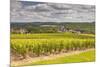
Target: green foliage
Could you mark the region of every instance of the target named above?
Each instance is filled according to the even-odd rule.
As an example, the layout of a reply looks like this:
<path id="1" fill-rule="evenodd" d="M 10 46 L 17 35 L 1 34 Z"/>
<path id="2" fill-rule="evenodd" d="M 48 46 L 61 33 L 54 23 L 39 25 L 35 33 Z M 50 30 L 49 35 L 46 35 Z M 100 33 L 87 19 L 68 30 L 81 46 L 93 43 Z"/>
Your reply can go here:
<path id="1" fill-rule="evenodd" d="M 27 30 L 27 33 L 55 33 L 60 31 L 58 31 L 60 27 L 61 26 L 65 26 L 65 29 L 75 30 L 79 30 L 84 33 L 90 33 L 94 34 L 95 32 L 95 23 L 76 23 L 78 22 L 74 23 L 68 23 L 64 22 L 66 23 L 62 22 L 61 23 L 51 22 L 41 22 L 43 23 L 39 22 L 34 23 L 36 22 L 32 23 L 11 23 L 11 29 L 18 30 L 22 29 L 20 28 Z M 11 33 L 15 33 L 13 34 L 19 33 L 15 31 L 12 32 L 11 30 Z M 47 26 L 41 26 L 43 25 L 49 25 Z"/>
<path id="2" fill-rule="evenodd" d="M 94 48 L 95 46 L 95 44 L 94 35 L 88 34 L 87 35 L 85 34 L 80 35 L 76 34 L 65 33 L 61 33 L 59 34 L 56 33 L 52 34 L 28 34 L 30 35 L 24 34 L 18 34 L 14 35 L 16 34 L 13 35 L 12 33 L 11 38 L 11 49 L 12 53 L 14 53 L 19 54 L 25 58 L 27 54 L 28 55 L 30 56 L 29 52 L 30 53 L 34 55 L 32 56 L 37 56 L 46 55 L 59 53 L 64 51 L 66 52 L 72 50 L 80 50 L 88 48 Z"/>

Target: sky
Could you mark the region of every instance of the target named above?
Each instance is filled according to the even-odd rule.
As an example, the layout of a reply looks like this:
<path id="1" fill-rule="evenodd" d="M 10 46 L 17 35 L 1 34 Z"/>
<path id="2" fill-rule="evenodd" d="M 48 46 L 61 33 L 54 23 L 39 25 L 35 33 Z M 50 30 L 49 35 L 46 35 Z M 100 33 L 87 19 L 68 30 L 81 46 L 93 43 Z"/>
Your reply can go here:
<path id="1" fill-rule="evenodd" d="M 94 22 L 95 20 L 95 6 L 93 5 L 74 4 L 66 3 L 57 3 L 43 2 L 27 1 L 11 0 L 11 22 L 14 22 L 12 23 L 17 22 Z"/>
<path id="2" fill-rule="evenodd" d="M 96 4 L 96 0 L 62 0 L 64 1 L 60 0 L 20 0 L 23 1 L 35 1 L 46 2 L 50 2 L 63 3 L 69 3 L 78 4 L 82 4 L 95 5 Z"/>

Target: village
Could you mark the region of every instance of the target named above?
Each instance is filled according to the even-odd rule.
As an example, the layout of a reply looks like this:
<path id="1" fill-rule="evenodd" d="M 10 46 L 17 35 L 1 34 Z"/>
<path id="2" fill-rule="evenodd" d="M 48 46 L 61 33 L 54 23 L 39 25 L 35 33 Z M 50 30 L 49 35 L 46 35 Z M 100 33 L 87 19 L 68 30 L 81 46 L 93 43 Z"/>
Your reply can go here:
<path id="1" fill-rule="evenodd" d="M 85 30 L 75 29 L 76 30 L 68 28 L 66 26 L 62 25 L 56 26 L 58 25 L 41 25 L 41 27 L 40 25 L 41 29 L 45 27 L 46 28 L 50 27 L 51 28 L 57 28 L 57 32 L 68 32 L 80 34 L 85 32 L 83 31 Z M 31 34 L 31 32 L 24 28 L 19 28 L 17 29 L 11 28 L 11 32 L 17 33 L 20 34 Z M 49 29 L 48 28 L 48 30 L 49 30 Z M 33 29 L 33 31 L 34 31 L 34 30 Z M 44 31 L 44 33 L 45 33 L 45 32 Z"/>

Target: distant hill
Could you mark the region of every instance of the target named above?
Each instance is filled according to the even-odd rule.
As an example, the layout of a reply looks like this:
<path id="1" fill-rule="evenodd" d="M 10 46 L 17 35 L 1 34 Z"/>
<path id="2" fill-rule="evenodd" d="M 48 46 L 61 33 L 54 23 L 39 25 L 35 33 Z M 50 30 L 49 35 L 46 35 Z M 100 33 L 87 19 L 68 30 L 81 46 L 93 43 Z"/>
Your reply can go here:
<path id="1" fill-rule="evenodd" d="M 64 22 L 60 23 L 54 22 L 41 22 L 43 23 L 39 22 L 32 22 L 28 23 L 11 23 L 11 29 L 16 30 L 24 29 L 27 30 L 31 31 L 31 33 L 38 33 L 41 32 L 41 33 L 45 32 L 43 33 L 48 32 L 52 32 L 50 33 L 54 32 L 58 32 L 59 28 L 62 26 L 64 26 L 65 29 L 73 30 L 77 30 L 82 31 L 86 33 L 95 33 L 95 23 L 94 22 L 92 23 L 85 23 L 87 22 L 83 23 L 71 23 L 73 22 L 70 23 L 66 22 L 68 23 Z"/>

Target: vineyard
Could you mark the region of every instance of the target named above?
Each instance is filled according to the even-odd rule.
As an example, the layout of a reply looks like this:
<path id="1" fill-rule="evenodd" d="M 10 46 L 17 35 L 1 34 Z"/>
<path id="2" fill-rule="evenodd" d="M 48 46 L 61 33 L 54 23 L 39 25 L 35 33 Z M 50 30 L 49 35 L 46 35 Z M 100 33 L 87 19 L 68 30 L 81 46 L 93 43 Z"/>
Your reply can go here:
<path id="1" fill-rule="evenodd" d="M 95 17 L 95 5 L 85 5 L 79 4 L 61 3 L 54 3 L 34 1 L 18 0 L 11 0 L 11 6 L 10 4 L 11 9 L 10 12 L 11 10 L 10 16 L 11 14 L 10 21 L 10 49 L 11 65 L 9 66 L 14 67 L 31 66 L 35 65 L 54 64 L 73 63 L 80 62 L 91 62 L 95 61 L 95 22 L 96 24 Z"/>
<path id="2" fill-rule="evenodd" d="M 95 36 L 91 34 L 84 34 L 68 33 L 44 33 L 40 34 L 11 34 L 11 54 L 12 56 L 15 55 L 13 56 L 18 58 L 16 59 L 24 59 L 28 57 L 36 57 L 43 56 L 47 56 L 51 54 L 58 54 L 62 52 L 66 53 L 66 52 L 78 50 L 83 50 L 91 48 L 95 48 Z"/>

